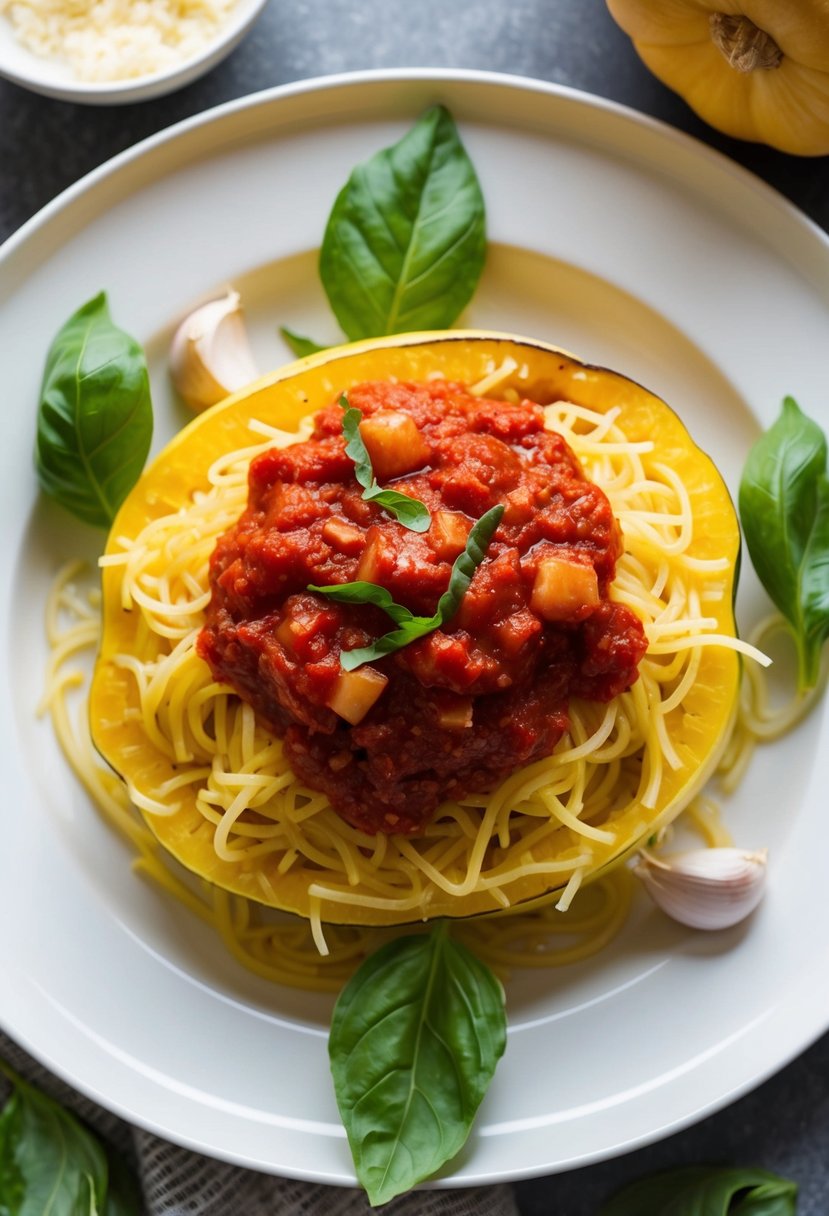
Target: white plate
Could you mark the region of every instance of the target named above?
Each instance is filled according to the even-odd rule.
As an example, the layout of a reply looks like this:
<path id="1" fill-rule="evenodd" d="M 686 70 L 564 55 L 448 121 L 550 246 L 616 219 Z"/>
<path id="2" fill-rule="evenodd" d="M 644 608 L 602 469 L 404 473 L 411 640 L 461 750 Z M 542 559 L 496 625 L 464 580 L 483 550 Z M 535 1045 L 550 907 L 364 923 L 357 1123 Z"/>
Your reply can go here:
<path id="1" fill-rule="evenodd" d="M 268 0 L 237 0 L 236 6 L 219 28 L 216 37 L 200 50 L 170 66 L 137 78 L 97 82 L 78 79 L 67 63 L 56 58 L 37 56 L 19 41 L 10 20 L 0 15 L 0 75 L 23 87 L 44 95 L 81 104 L 102 105 L 125 104 L 166 95 L 201 77 L 225 58 L 236 47 L 263 9 Z"/>
<path id="2" fill-rule="evenodd" d="M 474 74 L 399 72 L 306 83 L 233 103 L 142 144 L 68 191 L 7 244 L 1 265 L 4 350 L 2 518 L 4 522 L 0 626 L 11 673 L 2 690 L 3 799 L 0 862 L 0 1019 L 9 1032 L 68 1081 L 140 1125 L 219 1157 L 290 1176 L 350 1184 L 354 1176 L 329 1081 L 325 1037 L 331 1001 L 271 987 L 237 967 L 201 925 L 129 873 L 129 850 L 109 833 L 67 773 L 46 725 L 33 721 L 44 655 L 40 620 L 46 585 L 64 556 L 89 544 L 89 535 L 39 501 L 30 458 L 40 373 L 49 340 L 71 310 L 105 286 L 117 321 L 146 343 L 153 363 L 160 444 L 182 420 L 167 390 L 164 356 L 173 324 L 197 301 L 229 281 L 243 291 L 262 365 L 286 358 L 276 327 L 284 323 L 324 341 L 338 336 L 315 275 L 315 253 L 332 200 L 354 164 L 398 137 L 426 105 L 442 100 L 457 118 L 488 198 L 492 258 L 466 321 L 546 338 L 638 378 L 671 401 L 735 486 L 748 442 L 789 392 L 829 427 L 826 336 L 829 331 L 829 242 L 791 206 L 730 162 L 671 130 L 601 100 L 522 80 Z M 727 816 L 740 843 L 772 848 L 769 895 L 749 927 L 707 937 L 674 927 L 642 904 L 613 949 L 572 971 L 517 975 L 508 987 L 510 1043 L 467 1147 L 446 1182 L 459 1185 L 549 1172 L 609 1156 L 679 1128 L 732 1099 L 785 1063 L 829 1025 L 829 904 L 824 900 L 829 752 L 823 708 L 787 740 L 761 751 Z M 749 574 L 741 604 L 744 623 L 762 606 Z"/>

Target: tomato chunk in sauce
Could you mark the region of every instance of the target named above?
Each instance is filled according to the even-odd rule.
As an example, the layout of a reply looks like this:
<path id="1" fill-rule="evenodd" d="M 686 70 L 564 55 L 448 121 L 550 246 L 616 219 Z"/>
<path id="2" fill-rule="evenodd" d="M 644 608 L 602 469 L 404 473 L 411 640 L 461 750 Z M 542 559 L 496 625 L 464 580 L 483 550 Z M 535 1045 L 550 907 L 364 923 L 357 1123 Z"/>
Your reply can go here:
<path id="1" fill-rule="evenodd" d="M 250 465 L 248 507 L 218 543 L 211 560 L 212 597 L 197 648 L 218 680 L 229 683 L 283 741 L 293 771 L 312 788 L 323 791 L 343 819 L 367 833 L 421 833 L 442 802 L 493 788 L 518 767 L 550 754 L 567 727 L 571 697 L 608 701 L 634 683 L 646 645 L 642 626 L 631 610 L 607 598 L 621 544 L 619 529 L 603 490 L 588 480 L 563 437 L 545 429 L 541 406 L 480 399 L 460 384 L 433 381 L 419 384 L 367 383 L 348 390 L 348 403 L 362 411 L 361 433 L 379 482 L 424 502 L 432 515 L 429 530 L 411 532 L 373 501 L 364 501 L 342 433 L 343 410 L 338 401 L 317 414 L 309 440 L 261 454 Z M 377 606 L 338 604 L 306 588 L 362 580 L 380 584 L 416 615 L 432 615 L 475 520 L 499 503 L 504 514 L 456 614 L 443 627 L 347 677 L 340 666 L 341 652 L 370 644 L 395 626 Z"/>

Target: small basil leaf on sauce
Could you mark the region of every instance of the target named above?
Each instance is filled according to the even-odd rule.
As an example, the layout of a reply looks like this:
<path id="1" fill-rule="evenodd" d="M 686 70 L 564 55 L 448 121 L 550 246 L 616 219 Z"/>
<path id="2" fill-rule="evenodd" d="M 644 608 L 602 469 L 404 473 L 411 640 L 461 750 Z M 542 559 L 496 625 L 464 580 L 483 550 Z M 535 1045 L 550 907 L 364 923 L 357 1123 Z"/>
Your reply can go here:
<path id="1" fill-rule="evenodd" d="M 441 597 L 438 603 L 437 615 L 441 618 L 441 623 L 449 620 L 459 608 L 462 599 L 468 589 L 475 571 L 484 559 L 488 546 L 504 513 L 504 506 L 500 504 L 493 507 L 477 520 L 468 536 L 464 551 L 457 557 L 453 565 L 447 590 Z"/>
<path id="2" fill-rule="evenodd" d="M 740 515 L 749 554 L 760 581 L 793 630 L 798 654 L 798 681 L 801 692 L 814 686 L 818 680 L 822 647 L 829 634 L 829 481 L 827 477 L 827 440 L 820 427 L 801 412 L 793 398 L 786 397 L 779 420 L 752 446 L 744 469 L 739 492 Z"/>
<path id="3" fill-rule="evenodd" d="M 136 1184 L 121 1163 L 107 1154 L 98 1139 L 61 1105 L 21 1078 L 1 1061 L 0 1070 L 12 1083 L 12 1093 L 0 1115 L 0 1211 L 11 1216 L 40 1216 L 45 1212 L 63 1216 L 139 1216 L 141 1204 Z"/>
<path id="4" fill-rule="evenodd" d="M 395 602 L 387 589 L 377 584 L 365 581 L 356 581 L 350 583 L 328 586 L 309 585 L 309 590 L 326 595 L 338 602 L 353 604 L 371 604 L 381 608 L 398 625 L 417 620 L 429 620 L 433 618 L 418 618 L 406 607 Z"/>
<path id="5" fill-rule="evenodd" d="M 299 358 L 308 356 L 325 350 L 326 346 L 318 344 L 313 340 L 297 333 L 284 326 L 279 328 L 280 335 L 294 354 Z"/>
<path id="6" fill-rule="evenodd" d="M 153 424 L 149 380 L 145 358 L 139 343 L 112 323 L 105 293 L 101 293 L 82 306 L 61 328 L 48 352 L 40 396 L 36 442 L 36 466 L 42 490 L 84 522 L 101 527 L 110 527 L 118 508 L 139 477 L 149 450 Z"/>
<path id="7" fill-rule="evenodd" d="M 484 200 L 477 177 L 450 114 L 440 105 L 427 110 L 400 141 L 355 168 L 334 204 L 323 239 L 319 263 L 321 281 L 340 325 L 351 340 L 409 331 L 449 328 L 472 297 L 483 269 L 486 251 Z"/>
<path id="8" fill-rule="evenodd" d="M 340 660 L 343 669 L 349 671 L 396 651 L 442 626 L 456 613 L 473 577 L 475 571 L 484 559 L 486 550 L 503 514 L 504 505 L 497 505 L 481 516 L 469 533 L 465 549 L 454 561 L 447 590 L 440 598 L 436 612 L 432 617 L 417 616 L 393 600 L 386 588 L 369 582 L 357 582 L 327 586 L 309 585 L 307 589 L 339 602 L 354 604 L 372 604 L 383 609 L 399 627 L 395 630 L 383 635 L 369 646 L 342 652 Z"/>
<path id="9" fill-rule="evenodd" d="M 368 663 L 375 661 L 401 649 L 438 628 L 441 623 L 437 616 L 429 618 L 414 616 L 410 620 L 401 624 L 399 628 L 383 635 L 369 646 L 342 652 L 340 658 L 341 667 L 348 672 Z"/>
<path id="10" fill-rule="evenodd" d="M 369 646 L 342 652 L 340 658 L 341 667 L 348 672 L 368 662 L 374 661 L 398 650 L 439 627 L 441 622 L 438 615 L 430 617 L 415 616 L 408 608 L 395 602 L 386 588 L 374 583 L 358 581 L 350 583 L 329 586 L 307 585 L 309 590 L 341 603 L 377 606 L 388 614 L 399 628 L 382 636 Z"/>
<path id="11" fill-rule="evenodd" d="M 661 1172 L 637 1181 L 621 1190 L 601 1207 L 599 1216 L 795 1216 L 798 1188 L 796 1183 L 764 1170 L 751 1168 L 690 1166 Z"/>
<path id="12" fill-rule="evenodd" d="M 344 410 L 342 428 L 346 441 L 346 453 L 354 463 L 356 480 L 364 488 L 362 499 L 375 502 L 389 512 L 405 527 L 419 533 L 427 531 L 430 525 L 431 517 L 427 507 L 419 500 L 397 491 L 381 488 L 375 480 L 370 457 L 359 430 L 362 413 L 359 409 L 350 406 L 345 395 L 339 401 Z"/>
<path id="13" fill-rule="evenodd" d="M 373 1206 L 384 1203 L 430 1176 L 461 1149 L 506 1045 L 506 1023 L 503 988 L 492 972 L 471 953 L 451 939 L 445 925 L 440 924 L 428 934 L 396 938 L 367 959 L 347 984 L 335 1006 L 329 1041 L 330 1063 L 337 1101 L 359 1178 Z"/>

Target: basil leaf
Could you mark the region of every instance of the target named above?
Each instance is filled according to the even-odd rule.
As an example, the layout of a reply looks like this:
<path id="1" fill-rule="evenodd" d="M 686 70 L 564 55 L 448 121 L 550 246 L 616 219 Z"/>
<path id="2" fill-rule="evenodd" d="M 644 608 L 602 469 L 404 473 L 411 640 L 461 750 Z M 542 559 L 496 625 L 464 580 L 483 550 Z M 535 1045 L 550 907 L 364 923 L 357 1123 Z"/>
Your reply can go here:
<path id="1" fill-rule="evenodd" d="M 751 449 L 744 469 L 739 492 L 740 515 L 749 554 L 760 581 L 793 630 L 798 652 L 798 681 L 801 692 L 817 684 L 822 646 L 829 634 L 829 482 L 827 478 L 827 441 L 820 427 L 801 412 L 796 402 L 790 396 L 784 399 L 781 416 Z"/>
<path id="2" fill-rule="evenodd" d="M 359 424 L 363 416 L 359 409 L 350 407 L 346 397 L 342 395 L 340 402 L 345 412 L 343 417 L 342 428 L 347 441 L 345 451 L 354 463 L 356 481 L 364 487 L 363 500 L 376 502 L 391 514 L 404 526 L 413 531 L 420 533 L 427 531 L 430 525 L 431 517 L 427 507 L 419 500 L 397 491 L 381 488 L 374 477 L 370 456 L 360 433 Z"/>
<path id="3" fill-rule="evenodd" d="M 490 970 L 465 948 L 451 940 L 443 924 L 430 933 L 397 938 L 367 958 L 340 994 L 334 1011 L 329 1042 L 331 1068 L 337 1100 L 358 1175 L 373 1205 L 384 1203 L 428 1177 L 460 1150 L 506 1045 L 506 1024 L 503 988 Z"/>
<path id="4" fill-rule="evenodd" d="M 801 683 L 810 688 L 818 681 L 822 646 L 829 634 L 829 480 L 826 473 L 820 473 L 817 482 L 817 507 L 800 572 L 800 589 L 801 619 L 804 636 L 805 665 L 807 672 L 806 680 Z"/>
<path id="5" fill-rule="evenodd" d="M 308 590 L 328 596 L 338 602 L 354 604 L 371 604 L 381 608 L 399 625 L 415 621 L 431 619 L 415 617 L 409 609 L 395 602 L 387 589 L 377 584 L 365 581 L 357 581 L 349 583 L 329 586 L 308 585 Z"/>
<path id="6" fill-rule="evenodd" d="M 104 1216 L 140 1216 L 143 1211 L 143 1199 L 136 1178 L 121 1158 L 113 1152 L 108 1151 L 109 1183 L 104 1210 Z"/>
<path id="7" fill-rule="evenodd" d="M 488 546 L 504 513 L 503 503 L 492 508 L 479 518 L 469 533 L 464 551 L 456 558 L 451 571 L 448 589 L 441 597 L 438 603 L 437 613 L 442 623 L 450 619 L 459 608 L 462 599 L 468 589 L 475 571 L 484 559 Z"/>
<path id="8" fill-rule="evenodd" d="M 341 652 L 340 660 L 342 669 L 349 672 L 366 663 L 375 661 L 401 649 L 438 628 L 441 622 L 437 616 L 429 618 L 413 616 L 410 621 L 403 623 L 400 628 L 383 635 L 369 646 Z"/>
<path id="9" fill-rule="evenodd" d="M 41 1216 L 47 1212 L 54 1216 L 139 1216 L 141 1207 L 136 1186 L 121 1167 L 115 1167 L 119 1180 L 115 1207 L 108 1196 L 110 1168 L 106 1153 L 95 1136 L 58 1103 L 27 1083 L 0 1060 L 0 1070 L 13 1084 L 12 1094 L 0 1115 L 0 1212 L 5 1216 Z"/>
<path id="10" fill-rule="evenodd" d="M 341 652 L 340 661 L 342 669 L 350 671 L 368 662 L 374 661 L 398 650 L 439 627 L 441 622 L 439 616 L 428 617 L 416 616 L 406 607 L 395 602 L 386 588 L 369 582 L 358 581 L 334 586 L 308 585 L 308 590 L 321 594 L 338 602 L 353 604 L 371 604 L 383 609 L 399 627 L 395 630 L 383 635 L 369 646 Z"/>
<path id="11" fill-rule="evenodd" d="M 15 1148 L 22 1136 L 22 1116 L 21 1103 L 15 1099 L 13 1094 L 0 1113 L 0 1216 L 12 1216 L 20 1212 L 25 1193 L 25 1180 L 21 1167 L 18 1162 Z M 0 1071 L 4 1071 L 0 1065 Z"/>
<path id="12" fill-rule="evenodd" d="M 309 585 L 307 589 L 339 602 L 373 604 L 383 609 L 400 628 L 382 636 L 369 646 L 342 652 L 340 658 L 342 669 L 349 671 L 396 651 L 440 627 L 455 614 L 477 568 L 483 560 L 488 546 L 504 512 L 504 506 L 499 504 L 492 508 L 479 519 L 470 531 L 465 549 L 454 562 L 447 591 L 441 596 L 436 613 L 430 617 L 416 616 L 403 606 L 396 603 L 386 588 L 369 582 L 356 582 L 327 586 Z"/>
<path id="13" fill-rule="evenodd" d="M 798 1184 L 767 1171 L 751 1168 L 690 1166 L 662 1172 L 637 1181 L 621 1190 L 601 1207 L 599 1216 L 795 1216 Z"/>
<path id="14" fill-rule="evenodd" d="M 354 464 L 355 468 L 355 477 L 359 484 L 368 490 L 374 483 L 373 470 L 368 452 L 362 439 L 359 429 L 359 424 L 362 419 L 362 412 L 358 409 L 350 406 L 347 398 L 344 394 L 340 399 L 340 404 L 344 411 L 342 426 L 343 433 L 346 439 L 345 451 Z"/>
<path id="15" fill-rule="evenodd" d="M 13 1075 L 14 1090 L 0 1117 L 0 1181 L 9 1180 L 13 1204 L 7 1209 L 15 1216 L 39 1216 L 46 1211 L 69 1216 L 88 1216 L 102 1212 L 107 1188 L 107 1162 L 101 1146 L 62 1107 Z"/>
<path id="16" fill-rule="evenodd" d="M 442 106 L 431 107 L 401 140 L 355 168 L 335 202 L 328 221 L 320 253 L 319 271 L 329 302 L 343 330 L 352 340 L 389 334 L 450 327 L 474 293 L 484 265 L 486 250 L 484 202 L 479 182 L 450 115 Z"/>
<path id="17" fill-rule="evenodd" d="M 105 1150 L 93 1133 L 58 1103 L 22 1079 L 1 1060 L 0 1070 L 13 1084 L 12 1094 L 0 1115 L 0 1216 L 41 1216 L 46 1211 L 56 1216 L 140 1216 L 142 1202 L 136 1181 L 118 1155 Z"/>
<path id="18" fill-rule="evenodd" d="M 295 332 L 286 327 L 279 327 L 279 334 L 297 357 L 305 357 L 325 350 L 326 346 L 318 344 L 311 339 Z"/>
<path id="19" fill-rule="evenodd" d="M 140 344 L 112 323 L 105 293 L 101 293 L 81 307 L 59 331 L 48 352 L 41 391 L 36 440 L 36 466 L 42 489 L 84 522 L 103 527 L 110 527 L 118 508 L 139 477 L 149 450 L 153 426 L 148 371 Z"/>

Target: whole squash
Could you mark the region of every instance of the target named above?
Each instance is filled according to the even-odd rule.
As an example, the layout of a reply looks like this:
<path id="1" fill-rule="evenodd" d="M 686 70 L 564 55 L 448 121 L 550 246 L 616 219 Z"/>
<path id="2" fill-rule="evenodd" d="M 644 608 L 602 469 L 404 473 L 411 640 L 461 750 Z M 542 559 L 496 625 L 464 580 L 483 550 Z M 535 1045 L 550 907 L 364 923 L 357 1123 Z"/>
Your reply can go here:
<path id="1" fill-rule="evenodd" d="M 293 430 L 303 418 L 365 380 L 424 380 L 432 376 L 475 384 L 507 364 L 517 392 L 536 402 L 574 401 L 590 411 L 619 410 L 619 423 L 630 440 L 649 446 L 652 440 L 658 460 L 673 470 L 687 490 L 695 525 L 688 556 L 688 577 L 705 600 L 711 576 L 700 571 L 711 558 L 724 567 L 715 577 L 723 592 L 704 611 L 716 620 L 716 632 L 734 637 L 733 594 L 739 555 L 739 526 L 729 494 L 713 463 L 693 442 L 675 413 L 663 401 L 623 375 L 592 366 L 548 344 L 484 331 L 399 335 L 328 350 L 280 369 L 194 419 L 149 466 L 121 508 L 111 531 L 107 554 L 123 553 L 123 541 L 191 501 L 193 494 L 206 486 L 207 470 L 220 454 L 250 443 L 249 419 Z M 465 916 L 498 910 L 499 902 L 488 890 L 451 894 L 426 882 L 420 899 L 402 913 L 386 908 L 369 886 L 364 897 L 346 903 L 324 898 L 315 905 L 320 868 L 285 863 L 282 856 L 265 852 L 236 861 L 218 855 L 192 788 L 180 788 L 180 770 L 143 728 L 135 682 L 123 658 L 147 648 L 146 631 L 137 604 L 125 605 L 118 565 L 106 565 L 103 571 L 103 636 L 90 701 L 92 737 L 99 752 L 125 781 L 158 841 L 183 865 L 219 887 L 306 917 L 319 915 L 324 922 L 390 925 L 442 916 Z M 661 825 L 679 814 L 713 770 L 729 736 L 739 687 L 739 658 L 734 650 L 719 645 L 704 647 L 692 685 L 666 717 L 677 766 L 666 766 L 654 806 L 637 802 L 605 815 L 607 829 L 596 834 L 591 861 L 582 876 L 585 882 L 620 861 Z M 516 846 L 528 862 L 526 874 L 510 883 L 509 905 L 527 907 L 560 891 L 575 870 L 578 844 L 568 827 L 562 826 L 552 845 Z M 156 815 L 151 809 L 156 790 L 175 787 L 175 807 Z M 552 851 L 563 864 L 554 876 L 540 872 L 533 863 L 547 863 Z M 357 883 L 348 893 L 360 898 L 363 888 Z"/>
<path id="2" fill-rule="evenodd" d="M 680 95 L 703 120 L 726 134 L 749 141 L 761 142 L 788 153 L 805 156 L 829 155 L 829 0 L 607 0 L 609 11 L 631 39 L 642 61 L 663 83 Z"/>

